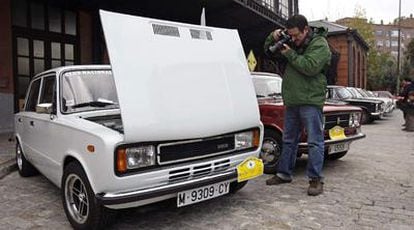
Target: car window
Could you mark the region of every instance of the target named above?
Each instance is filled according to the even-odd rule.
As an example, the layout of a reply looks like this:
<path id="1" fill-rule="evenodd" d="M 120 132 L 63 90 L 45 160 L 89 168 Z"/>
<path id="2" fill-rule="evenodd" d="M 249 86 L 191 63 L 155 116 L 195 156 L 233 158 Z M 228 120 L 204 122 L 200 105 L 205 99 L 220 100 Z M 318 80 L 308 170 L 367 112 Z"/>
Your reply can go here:
<path id="1" fill-rule="evenodd" d="M 69 113 L 107 109 L 114 109 L 119 108 L 118 100 L 114 81 L 111 70 L 78 70 L 64 73 L 61 78 L 61 111 L 64 113 Z"/>
<path id="2" fill-rule="evenodd" d="M 25 107 L 25 111 L 35 111 L 38 102 L 40 83 L 40 79 L 36 80 L 31 84 L 31 85 L 27 99 L 27 103 Z"/>
<path id="3" fill-rule="evenodd" d="M 354 96 L 345 88 L 335 88 L 335 94 L 337 98 L 346 99 L 351 98 Z"/>
<path id="4" fill-rule="evenodd" d="M 351 87 L 349 87 L 345 88 L 349 91 L 354 98 L 363 98 L 364 96 L 359 93 L 356 89 Z"/>
<path id="5" fill-rule="evenodd" d="M 257 97 L 281 97 L 281 86 L 282 80 L 278 78 L 273 78 L 275 79 L 269 78 L 253 78 L 253 81 Z"/>
<path id="6" fill-rule="evenodd" d="M 53 76 L 49 76 L 51 77 L 46 77 L 43 79 L 41 96 L 40 99 L 40 103 L 51 103 L 55 102 L 53 99 L 53 98 L 55 94 L 55 77 Z"/>

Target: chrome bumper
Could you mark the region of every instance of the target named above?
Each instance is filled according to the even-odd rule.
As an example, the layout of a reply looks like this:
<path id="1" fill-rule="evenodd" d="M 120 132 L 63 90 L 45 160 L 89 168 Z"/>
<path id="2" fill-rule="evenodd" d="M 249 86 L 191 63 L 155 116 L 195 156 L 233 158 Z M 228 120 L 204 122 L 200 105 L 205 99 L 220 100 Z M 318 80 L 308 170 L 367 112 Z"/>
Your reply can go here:
<path id="1" fill-rule="evenodd" d="M 100 193 L 95 195 L 97 199 L 102 205 L 107 206 L 130 203 L 160 197 L 167 195 L 172 194 L 191 189 L 201 187 L 207 185 L 229 180 L 237 180 L 237 174 L 236 169 L 233 168 L 231 171 L 227 171 L 217 174 L 206 176 L 199 178 L 172 184 L 168 184 L 161 186 L 128 192 L 118 193 Z"/>
<path id="2" fill-rule="evenodd" d="M 362 133 L 358 133 L 358 134 L 344 138 L 345 139 L 335 140 L 325 140 L 325 147 L 326 147 L 333 144 L 348 142 L 354 141 L 360 139 L 365 138 L 366 135 Z M 302 143 L 299 143 L 299 148 L 306 148 L 308 147 L 308 143 L 304 142 L 300 142 Z"/>

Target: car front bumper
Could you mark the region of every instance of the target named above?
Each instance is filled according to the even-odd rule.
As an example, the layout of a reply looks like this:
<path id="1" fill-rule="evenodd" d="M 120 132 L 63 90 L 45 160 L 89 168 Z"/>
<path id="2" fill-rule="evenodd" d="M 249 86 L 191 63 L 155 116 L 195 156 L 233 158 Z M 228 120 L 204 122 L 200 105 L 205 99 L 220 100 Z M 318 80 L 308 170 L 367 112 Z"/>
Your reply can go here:
<path id="1" fill-rule="evenodd" d="M 237 181 L 237 173 L 235 168 L 220 173 L 186 181 L 163 185 L 152 188 L 148 188 L 134 191 L 119 193 L 104 193 L 96 194 L 97 200 L 103 205 L 110 208 L 117 209 L 138 206 L 170 198 L 175 197 L 177 193 L 183 191 L 200 187 L 224 181 Z"/>
<path id="2" fill-rule="evenodd" d="M 347 136 L 347 137 L 343 139 L 333 140 L 325 140 L 324 145 L 325 143 L 325 149 L 329 147 L 331 145 L 342 143 L 347 143 L 347 142 L 351 143 L 353 141 L 360 139 L 365 138 L 366 135 L 362 133 L 358 133 L 356 134 L 351 136 Z M 299 152 L 305 153 L 306 152 L 307 152 L 308 147 L 308 143 L 304 142 L 300 142 L 302 143 L 299 143 Z"/>

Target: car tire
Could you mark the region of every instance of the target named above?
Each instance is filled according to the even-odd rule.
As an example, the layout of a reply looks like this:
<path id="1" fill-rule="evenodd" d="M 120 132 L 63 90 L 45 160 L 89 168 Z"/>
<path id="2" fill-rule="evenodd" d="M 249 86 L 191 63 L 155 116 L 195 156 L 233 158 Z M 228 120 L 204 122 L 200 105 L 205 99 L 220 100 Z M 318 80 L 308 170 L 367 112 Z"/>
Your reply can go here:
<path id="1" fill-rule="evenodd" d="M 340 152 L 328 155 L 327 158 L 329 160 L 337 160 L 343 157 L 347 154 L 347 151 L 343 152 Z"/>
<path id="2" fill-rule="evenodd" d="M 277 170 L 277 166 L 282 150 L 282 135 L 275 131 L 276 130 L 269 129 L 265 129 L 263 142 L 260 157 L 263 161 L 264 165 L 264 173 L 269 174 L 275 174 Z"/>
<path id="3" fill-rule="evenodd" d="M 247 183 L 248 181 L 239 182 L 235 181 L 236 182 L 231 182 L 230 185 L 230 193 L 234 194 L 235 193 L 242 189 Z"/>
<path id="4" fill-rule="evenodd" d="M 100 204 L 98 202 L 91 187 L 85 172 L 78 162 L 71 162 L 65 167 L 61 185 L 61 193 L 64 210 L 70 223 L 74 229 L 102 229 L 110 222 L 109 210 Z"/>
<path id="5" fill-rule="evenodd" d="M 38 173 L 38 172 L 30 162 L 25 157 L 19 142 L 17 141 L 15 150 L 16 158 L 16 162 L 19 174 L 23 177 L 27 177 L 31 176 L 39 174 Z"/>

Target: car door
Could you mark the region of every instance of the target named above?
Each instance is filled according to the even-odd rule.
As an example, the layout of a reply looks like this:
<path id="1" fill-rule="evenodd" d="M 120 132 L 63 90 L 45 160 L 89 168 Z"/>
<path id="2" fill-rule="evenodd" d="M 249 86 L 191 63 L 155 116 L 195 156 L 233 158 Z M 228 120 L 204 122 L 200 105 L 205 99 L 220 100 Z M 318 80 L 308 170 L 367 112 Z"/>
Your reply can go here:
<path id="1" fill-rule="evenodd" d="M 33 139 L 34 160 L 42 172 L 46 175 L 57 175 L 57 170 L 59 170 L 58 156 L 57 154 L 59 151 L 57 146 L 60 140 L 56 140 L 58 130 L 60 130 L 57 125 L 56 104 L 56 74 L 43 76 L 40 90 L 38 104 L 46 105 L 47 104 L 52 106 L 51 113 L 43 111 L 39 111 L 34 114 L 32 118 L 32 127 L 36 135 Z"/>
<path id="2" fill-rule="evenodd" d="M 34 141 L 33 137 L 37 134 L 33 128 L 33 120 L 32 118 L 35 114 L 35 108 L 38 103 L 39 94 L 41 82 L 41 78 L 39 78 L 31 82 L 26 98 L 26 102 L 23 111 L 22 111 L 16 115 L 16 127 L 17 133 L 20 137 L 21 146 L 26 158 L 31 162 L 33 158 L 34 149 L 33 147 Z"/>

